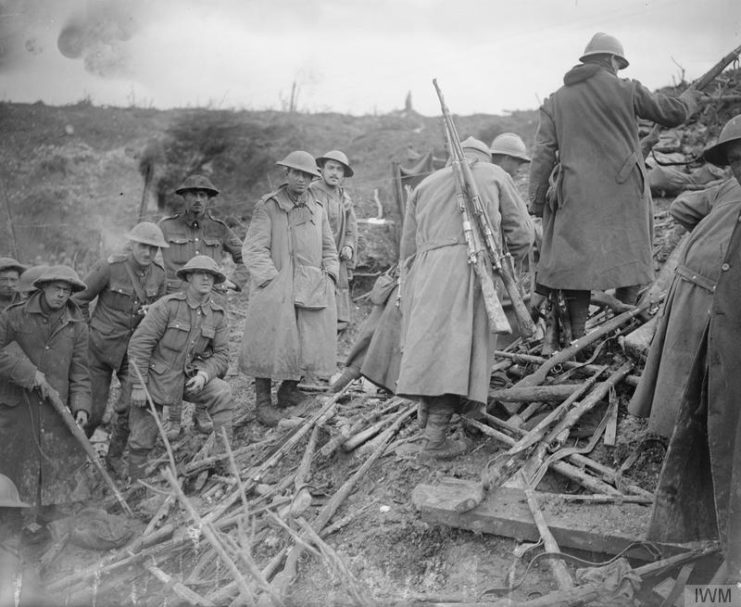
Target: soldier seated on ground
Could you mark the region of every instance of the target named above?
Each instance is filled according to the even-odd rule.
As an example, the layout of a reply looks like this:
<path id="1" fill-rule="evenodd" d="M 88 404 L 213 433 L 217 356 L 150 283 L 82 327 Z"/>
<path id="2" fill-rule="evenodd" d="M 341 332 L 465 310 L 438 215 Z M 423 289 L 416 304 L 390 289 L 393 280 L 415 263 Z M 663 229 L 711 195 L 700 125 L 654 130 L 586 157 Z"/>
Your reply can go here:
<path id="1" fill-rule="evenodd" d="M 7 257 L 0 257 L 0 311 L 19 301 L 21 297 L 17 290 L 17 286 L 19 281 L 20 276 L 27 268 L 14 259 Z"/>
<path id="2" fill-rule="evenodd" d="M 129 450 L 129 474 L 132 481 L 143 477 L 149 453 L 155 444 L 159 429 L 147 403 L 150 397 L 159 416 L 164 406 L 179 402 L 184 399 L 197 405 L 193 421 L 195 429 L 202 433 L 216 432 L 216 449 L 223 449 L 222 431 L 226 432 L 227 441 L 232 438 L 232 416 L 234 407 L 231 388 L 221 377 L 225 376 L 229 363 L 228 333 L 226 313 L 223 307 L 213 301 L 211 295 L 214 284 L 222 283 L 226 278 L 212 258 L 201 255 L 195 257 L 177 271 L 177 276 L 188 285 L 184 290 L 164 297 L 153 304 L 131 338 L 128 349 L 131 394 Z M 139 380 L 139 372 L 144 381 Z"/>

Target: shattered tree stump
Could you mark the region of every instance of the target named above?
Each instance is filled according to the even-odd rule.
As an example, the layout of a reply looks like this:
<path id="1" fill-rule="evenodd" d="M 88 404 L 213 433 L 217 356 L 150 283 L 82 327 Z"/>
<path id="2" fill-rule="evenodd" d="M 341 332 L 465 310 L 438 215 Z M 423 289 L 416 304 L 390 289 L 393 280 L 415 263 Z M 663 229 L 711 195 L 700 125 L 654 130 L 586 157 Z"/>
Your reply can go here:
<path id="1" fill-rule="evenodd" d="M 466 487 L 466 481 L 458 479 L 456 483 L 443 483 L 439 485 L 418 484 L 412 494 L 412 502 L 425 522 L 532 542 L 540 540 L 540 535 L 529 508 L 523 489 L 504 487 L 488 492 L 481 504 L 472 510 L 462 513 L 458 512 L 462 497 L 475 492 L 477 483 L 469 480 L 470 487 Z M 650 508 L 631 503 L 592 504 L 577 504 L 565 501 L 555 494 L 538 493 L 538 499 L 547 523 L 555 539 L 561 547 L 610 554 L 617 554 L 635 542 L 644 541 L 651 513 Z M 665 556 L 681 553 L 688 549 L 687 545 L 662 543 L 658 545 Z M 634 548 L 627 552 L 627 556 L 647 561 L 651 556 L 645 549 Z"/>

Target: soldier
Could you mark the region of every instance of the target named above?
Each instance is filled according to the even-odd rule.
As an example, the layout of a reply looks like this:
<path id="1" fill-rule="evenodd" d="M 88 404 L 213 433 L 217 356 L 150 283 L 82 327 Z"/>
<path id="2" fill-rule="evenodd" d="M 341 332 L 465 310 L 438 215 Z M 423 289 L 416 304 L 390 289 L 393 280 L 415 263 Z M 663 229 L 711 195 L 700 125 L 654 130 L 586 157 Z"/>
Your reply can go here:
<path id="1" fill-rule="evenodd" d="M 339 270 L 337 253 L 326 211 L 308 187 L 312 179 L 319 176 L 314 158 L 305 151 L 294 151 L 276 164 L 285 167 L 286 183 L 256 203 L 244 246 L 244 256 L 251 275 L 250 296 L 239 363 L 242 372 L 255 378 L 257 420 L 272 427 L 278 423 L 281 413 L 271 404 L 271 379 L 283 380 L 277 392 L 277 405 L 282 408 L 300 404 L 306 395 L 296 387 L 301 377 L 308 374 L 329 378 L 336 369 L 337 317 L 334 291 Z"/>
<path id="2" fill-rule="evenodd" d="M 455 412 L 461 412 L 465 400 L 486 404 L 496 336 L 491 331 L 480 284 L 470 263 L 462 219 L 456 200 L 455 175 L 451 166 L 433 172 L 415 188 L 408 203 L 400 249 L 401 263 L 416 255 L 409 271 L 402 274 L 401 284 L 402 332 L 402 352 L 397 394 L 421 398 L 419 415 L 425 438 L 424 454 L 436 458 L 453 457 L 463 452 L 467 446 L 464 441 L 450 441 L 446 436 L 450 419 Z M 533 242 L 533 227 L 524 203 L 517 193 L 512 180 L 501 168 L 492 164 L 489 149 L 483 142 L 470 138 L 461 144 L 479 190 L 483 207 L 494 227 L 496 237 L 504 240 L 516 261 L 527 253 Z"/>
<path id="3" fill-rule="evenodd" d="M 339 257 L 339 274 L 336 293 L 338 330 L 343 331 L 350 324 L 352 306 L 349 281 L 352 277 L 357 236 L 357 221 L 350 196 L 343 187 L 344 179 L 353 176 L 354 172 L 346 155 L 341 151 L 333 150 L 316 159 L 322 178 L 312 183 L 310 189 L 318 201 L 323 205 L 328 216 Z"/>
<path id="4" fill-rule="evenodd" d="M 620 42 L 610 35 L 598 33 L 589 42 L 579 64 L 566 73 L 563 86 L 547 98 L 540 110 L 540 119 L 530 171 L 529 191 L 532 212 L 543 219 L 543 239 L 537 271 L 538 293 L 558 299 L 560 290 L 567 306 L 571 335 L 575 339 L 584 335 L 591 290 L 616 288 L 616 298 L 627 304 L 634 305 L 640 286 L 653 280 L 653 264 L 651 240 L 652 207 L 638 131 L 637 118 L 645 118 L 666 126 L 676 126 L 688 119 L 696 108 L 699 94 L 689 89 L 676 98 L 650 91 L 637 81 L 618 78 L 618 71 L 629 65 Z M 547 199 L 552 174 L 556 166 L 560 167 L 552 190 L 555 194 Z"/>
<path id="5" fill-rule="evenodd" d="M 102 422 L 106 408 L 112 376 L 116 374 L 121 386 L 118 400 L 114 408 L 116 413 L 106 459 L 111 468 L 120 472 L 120 460 L 129 434 L 128 421 L 130 387 L 127 381 L 128 363 L 126 352 L 130 337 L 146 313 L 148 307 L 166 293 L 165 269 L 154 259 L 160 249 L 168 247 L 158 226 L 149 222 L 141 222 L 125 235 L 131 244 L 127 252 L 113 255 L 97 263 L 85 278 L 87 288 L 73 297 L 81 308 L 85 317 L 89 317 L 89 304 L 97 298 L 97 302 L 89 322 L 89 364 L 92 388 L 92 414 L 86 429 L 89 437 Z"/>
<path id="6" fill-rule="evenodd" d="M 183 208 L 181 212 L 163 219 L 158 223 L 170 248 L 163 249 L 163 260 L 167 274 L 167 294 L 173 293 L 181 289 L 183 282 L 178 276 L 178 270 L 197 254 L 210 257 L 220 264 L 225 251 L 229 254 L 237 266 L 233 280 L 226 280 L 219 288 L 226 286 L 235 290 L 240 290 L 247 280 L 247 272 L 242 260 L 242 243 L 239 237 L 229 228 L 225 222 L 212 216 L 209 210 L 212 201 L 219 193 L 208 178 L 202 175 L 191 175 L 185 179 L 175 192 L 183 198 Z M 168 436 L 172 441 L 179 435 L 181 422 L 181 403 L 174 403 L 167 410 L 165 424 Z"/>
<path id="7" fill-rule="evenodd" d="M 47 516 L 48 506 L 85 499 L 89 496 L 84 475 L 85 453 L 46 398 L 54 390 L 82 428 L 88 422 L 91 409 L 91 389 L 87 363 L 88 329 L 81 311 L 70 298 L 72 293 L 86 288 L 72 267 L 52 266 L 34 282 L 37 289 L 28 300 L 14 305 L 0 315 L 0 472 L 8 476 L 17 486 L 22 500 L 35 506 L 40 516 Z"/>
<path id="8" fill-rule="evenodd" d="M 655 425 L 653 409 L 652 422 L 657 429 L 674 426 L 658 484 L 648 538 L 653 541 L 685 542 L 699 540 L 720 540 L 725 557 L 726 575 L 719 583 L 741 585 L 741 410 L 739 406 L 741 355 L 738 340 L 741 318 L 739 303 L 741 297 L 741 116 L 735 116 L 723 127 L 718 142 L 704 151 L 704 159 L 719 166 L 730 166 L 733 178 L 701 192 L 683 194 L 672 204 L 671 211 L 675 218 L 691 231 L 664 307 L 650 351 L 646 367 L 630 409 L 642 405 L 662 410 Z"/>
<path id="9" fill-rule="evenodd" d="M 527 150 L 523 141 L 516 133 L 507 133 L 502 133 L 493 140 L 491 146 L 492 162 L 502 168 L 514 179 L 516 179 L 523 165 L 532 161 L 527 154 Z"/>
<path id="10" fill-rule="evenodd" d="M 17 289 L 20 275 L 28 268 L 11 258 L 7 257 L 0 257 L 0 311 L 6 310 L 9 306 L 21 300 L 21 297 Z"/>
<path id="11" fill-rule="evenodd" d="M 165 296 L 153 304 L 131 338 L 128 349 L 131 394 L 129 452 L 129 474 L 132 481 L 143 477 L 148 453 L 154 446 L 158 432 L 156 422 L 148 409 L 147 390 L 160 414 L 163 407 L 185 399 L 205 408 L 212 421 L 209 425 L 217 434 L 216 443 L 218 448 L 222 445 L 221 428 L 226 430 L 227 438 L 231 440 L 233 403 L 231 387 L 221 378 L 227 373 L 229 362 L 228 332 L 225 308 L 212 300 L 213 285 L 225 282 L 226 278 L 212 258 L 199 254 L 178 270 L 177 275 L 188 286 L 183 290 Z M 200 425 L 200 416 L 194 416 L 194 424 L 197 431 L 206 433 L 210 430 Z M 134 366 L 140 371 L 147 385 L 140 383 Z"/>

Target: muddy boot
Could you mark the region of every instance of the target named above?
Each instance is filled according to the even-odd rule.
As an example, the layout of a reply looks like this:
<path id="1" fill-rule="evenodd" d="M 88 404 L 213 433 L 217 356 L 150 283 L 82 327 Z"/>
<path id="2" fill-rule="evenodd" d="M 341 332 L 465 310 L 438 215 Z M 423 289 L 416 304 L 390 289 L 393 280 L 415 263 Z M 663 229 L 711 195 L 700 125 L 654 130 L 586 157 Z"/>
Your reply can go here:
<path id="1" fill-rule="evenodd" d="M 145 473 L 147 465 L 147 454 L 134 451 L 130 451 L 129 456 L 129 477 L 131 484 L 135 484 L 137 480 L 147 477 Z"/>
<path id="2" fill-rule="evenodd" d="M 265 426 L 276 427 L 282 417 L 282 414 L 272 405 L 271 398 L 271 378 L 255 378 L 256 408 L 256 419 Z"/>
<path id="3" fill-rule="evenodd" d="M 164 419 L 163 425 L 168 441 L 173 441 L 177 439 L 180 433 L 182 412 L 182 404 L 180 401 L 179 403 L 170 405 L 165 408 L 166 412 Z"/>
<path id="4" fill-rule="evenodd" d="M 336 393 L 342 390 L 346 385 L 359 378 L 361 374 L 359 369 L 355 367 L 346 367 L 343 371 L 339 378 L 334 381 L 330 387 L 330 393 Z"/>
<path id="5" fill-rule="evenodd" d="M 425 429 L 428 421 L 429 409 L 428 403 L 423 399 L 419 399 L 417 406 L 417 411 L 418 425 L 420 429 Z"/>
<path id="6" fill-rule="evenodd" d="M 454 408 L 450 401 L 436 402 L 431 399 L 428 403 L 428 417 L 424 432 L 425 446 L 421 452 L 422 456 L 428 456 L 439 459 L 450 459 L 462 454 L 468 449 L 468 444 L 463 440 L 452 440 L 447 437 L 449 423 L 453 414 Z"/>
<path id="7" fill-rule="evenodd" d="M 197 405 L 192 417 L 193 425 L 194 429 L 199 433 L 207 435 L 214 431 L 214 424 L 207 410 L 201 406 Z"/>
<path id="8" fill-rule="evenodd" d="M 298 389 L 298 380 L 284 380 L 278 389 L 277 394 L 277 407 L 284 408 L 301 405 L 307 398 L 307 394 Z"/>
<path id="9" fill-rule="evenodd" d="M 568 311 L 568 315 L 571 326 L 571 339 L 574 340 L 584 336 L 586 332 L 585 328 L 589 310 L 590 300 L 590 291 L 584 290 L 564 290 L 563 292 Z"/>
<path id="10" fill-rule="evenodd" d="M 122 457 L 126 446 L 129 434 L 128 417 L 128 412 L 117 413 L 113 422 L 111 436 L 107 453 L 105 459 L 107 466 L 120 478 L 125 478 L 125 472 Z"/>

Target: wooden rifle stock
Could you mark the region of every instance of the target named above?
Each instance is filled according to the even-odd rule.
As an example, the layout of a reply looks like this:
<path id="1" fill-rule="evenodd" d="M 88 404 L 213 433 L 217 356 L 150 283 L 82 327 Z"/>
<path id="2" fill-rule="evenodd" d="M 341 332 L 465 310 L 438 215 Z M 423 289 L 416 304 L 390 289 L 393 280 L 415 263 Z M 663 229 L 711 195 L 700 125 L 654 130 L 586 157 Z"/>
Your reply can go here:
<path id="1" fill-rule="evenodd" d="M 496 238 L 491 221 L 483 207 L 477 185 L 470 167 L 466 161 L 458 134 L 441 90 L 436 79 L 432 80 L 440 102 L 454 171 L 456 178 L 456 189 L 462 211 L 467 242 L 469 243 L 469 262 L 473 263 L 478 276 L 487 275 L 496 270 L 510 299 L 520 332 L 525 337 L 530 337 L 535 333 L 536 327 L 524 302 L 516 280 L 511 255 L 505 254 Z M 472 246 L 466 224 L 466 216 L 470 221 L 472 235 L 478 235 L 479 241 L 483 240 L 483 246 L 476 246 L 475 238 L 473 244 L 476 258 L 472 258 Z M 486 295 L 485 281 L 481 280 L 488 312 L 491 303 Z M 479 260 L 485 248 L 489 263 L 480 264 Z M 501 302 L 494 291 L 496 304 L 501 309 Z M 489 318 L 495 326 L 491 312 Z M 478 267 L 482 265 L 487 266 L 488 270 Z"/>

